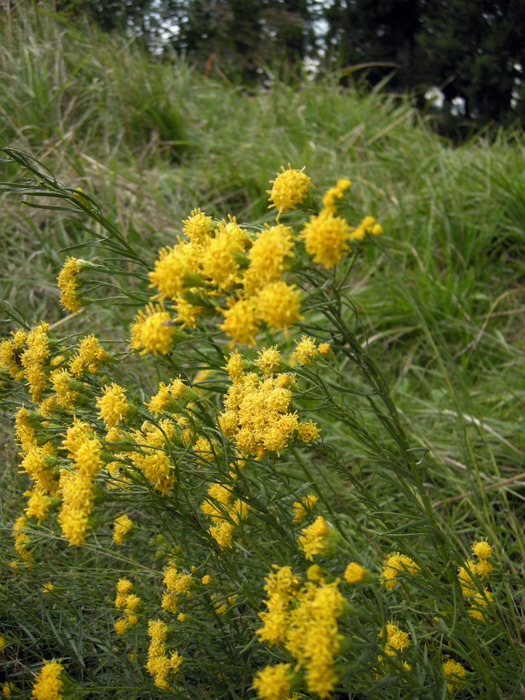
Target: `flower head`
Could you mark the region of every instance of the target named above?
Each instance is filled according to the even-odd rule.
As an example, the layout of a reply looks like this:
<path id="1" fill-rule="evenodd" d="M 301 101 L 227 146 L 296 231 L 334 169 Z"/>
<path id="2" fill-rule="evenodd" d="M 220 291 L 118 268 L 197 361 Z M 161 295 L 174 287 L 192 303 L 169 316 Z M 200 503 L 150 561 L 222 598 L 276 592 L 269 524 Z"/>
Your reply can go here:
<path id="1" fill-rule="evenodd" d="M 308 185 L 312 186 L 311 179 L 301 170 L 292 169 L 289 163 L 287 171 L 281 166 L 282 173 L 277 173 L 275 180 L 270 181 L 273 185 L 272 189 L 268 191 L 270 204 L 269 208 L 276 207 L 278 210 L 278 215 L 290 209 L 295 209 L 307 198 L 308 190 Z"/>
<path id="2" fill-rule="evenodd" d="M 270 283 L 260 290 L 256 298 L 257 310 L 264 321 L 270 328 L 281 329 L 286 329 L 302 318 L 299 312 L 300 308 L 300 290 L 296 290 L 294 285 L 288 285 L 284 281 L 281 280 Z"/>
<path id="3" fill-rule="evenodd" d="M 321 264 L 328 269 L 340 263 L 343 256 L 348 250 L 347 240 L 350 228 L 345 219 L 338 217 L 327 211 L 323 210 L 316 216 L 312 216 L 309 222 L 305 224 L 300 236 L 305 242 L 305 246 L 308 253 L 314 256 L 314 262 Z"/>
<path id="4" fill-rule="evenodd" d="M 64 265 L 57 279 L 60 292 L 60 301 L 63 307 L 70 311 L 75 312 L 81 307 L 82 303 L 78 295 L 78 291 L 77 276 L 81 268 L 79 260 L 68 256 Z"/>
<path id="5" fill-rule="evenodd" d="M 290 672 L 291 664 L 280 663 L 274 666 L 267 666 L 257 673 L 253 681 L 253 688 L 257 691 L 258 697 L 264 700 L 285 700 L 290 694 L 292 682 L 292 677 Z"/>
<path id="6" fill-rule="evenodd" d="M 61 691 L 63 686 L 63 682 L 60 677 L 63 670 L 61 664 L 54 660 L 44 662 L 44 666 L 37 675 L 34 682 L 31 697 L 37 700 L 59 700 L 63 697 Z"/>

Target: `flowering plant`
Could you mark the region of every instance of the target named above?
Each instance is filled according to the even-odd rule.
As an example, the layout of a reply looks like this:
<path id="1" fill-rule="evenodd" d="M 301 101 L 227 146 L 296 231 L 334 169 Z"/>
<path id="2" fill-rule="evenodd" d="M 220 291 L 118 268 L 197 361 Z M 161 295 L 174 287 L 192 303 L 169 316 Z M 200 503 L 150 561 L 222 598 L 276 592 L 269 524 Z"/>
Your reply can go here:
<path id="1" fill-rule="evenodd" d="M 63 307 L 74 315 L 90 303 L 108 277 L 130 322 L 126 338 L 61 337 L 43 320 L 31 326 L 23 321 L 1 344 L 2 389 L 12 408 L 21 466 L 30 481 L 24 512 L 15 520 L 12 578 L 41 577 L 47 599 L 64 606 L 71 595 L 59 569 L 51 576 L 48 553 L 58 546 L 62 562 L 87 549 L 108 557 L 98 591 L 81 590 L 82 605 L 103 601 L 103 615 L 89 622 L 98 635 L 105 628 L 110 652 L 92 649 L 83 653 L 100 659 L 95 670 L 81 674 L 73 661 L 57 661 L 61 650 L 51 638 L 41 643 L 42 669 L 33 681 L 33 697 L 50 700 L 68 693 L 96 696 L 103 685 L 121 697 L 257 697 L 267 700 L 344 696 L 359 693 L 383 697 L 440 697 L 467 689 L 482 672 L 482 663 L 467 654 L 469 642 L 500 622 L 492 594 L 482 583 L 491 576 L 492 545 L 482 540 L 471 547 L 479 562 L 466 561 L 433 510 L 424 483 L 423 451 L 410 445 L 386 383 L 358 334 L 359 320 L 350 298 L 352 267 L 365 246 L 375 244 L 383 229 L 371 214 L 354 223 L 345 217 L 345 202 L 351 195 L 351 181 L 342 177 L 317 200 L 309 175 L 290 166 L 277 174 L 268 195 L 276 220 L 261 226 L 239 223 L 233 215 L 218 221 L 197 208 L 182 223 L 181 237 L 162 248 L 150 264 L 84 192 L 62 186 L 32 159 L 5 147 L 5 155 L 35 178 L 16 187 L 25 197 L 59 197 L 71 215 L 87 217 L 106 233 L 96 241 L 107 258 L 95 262 L 67 256 L 57 279 Z M 454 623 L 458 614 L 468 621 L 458 634 Z M 139 284 L 131 292 L 125 283 L 130 273 Z"/>

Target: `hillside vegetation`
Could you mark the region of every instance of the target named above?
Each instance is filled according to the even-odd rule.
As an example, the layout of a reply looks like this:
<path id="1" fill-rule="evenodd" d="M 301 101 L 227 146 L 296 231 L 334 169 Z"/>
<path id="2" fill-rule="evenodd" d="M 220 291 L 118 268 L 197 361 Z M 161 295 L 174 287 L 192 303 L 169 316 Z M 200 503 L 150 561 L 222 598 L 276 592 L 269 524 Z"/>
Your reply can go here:
<path id="1" fill-rule="evenodd" d="M 29 10 L 4 15 L 0 27 L 0 122 L 4 159 L 0 164 L 0 228 L 2 339 L 18 328 L 22 318 L 29 328 L 43 320 L 68 344 L 80 334 L 94 333 L 111 353 L 122 352 L 138 305 L 152 295 L 144 269 L 152 269 L 160 247 L 176 245 L 184 221 L 197 206 L 218 221 L 231 215 L 254 232 L 275 220 L 275 210 L 268 209 L 268 191 L 281 166 L 307 170 L 318 198 L 341 177 L 352 181 L 344 213 L 349 222 L 370 214 L 381 223 L 384 235 L 357 251 L 344 291 L 351 300 L 344 313 L 357 352 L 370 359 L 385 379 L 409 447 L 398 448 L 417 456 L 416 502 L 427 500 L 427 511 L 402 505 L 410 489 L 394 465 L 390 474 L 384 457 L 368 472 L 370 453 L 334 414 L 316 415 L 316 393 L 297 399 L 320 427 L 326 454 L 353 472 L 346 478 L 340 469 L 326 503 L 336 511 L 345 500 L 358 549 L 419 552 L 429 561 L 445 552 L 432 538 L 437 529 L 455 538 L 449 553 L 452 569 L 469 557 L 471 542 L 487 540 L 494 548 L 491 583 L 495 611 L 486 626 L 451 642 L 440 626 L 441 649 L 467 665 L 473 681 L 458 690 L 457 697 L 519 698 L 523 692 L 524 499 L 525 469 L 524 396 L 525 142 L 521 133 L 502 131 L 477 134 L 458 148 L 435 135 L 431 119 L 417 112 L 409 99 L 330 83 L 279 84 L 247 92 L 225 79 L 206 79 L 178 56 L 162 63 L 146 58 L 131 39 L 74 24 L 47 11 Z M 117 649 L 110 614 L 117 577 L 143 573 L 153 581 L 172 540 L 161 541 L 154 515 L 146 515 L 132 548 L 123 554 L 93 534 L 84 547 L 70 547 L 47 522 L 36 528 L 52 555 L 30 567 L 13 567 L 13 523 L 25 507 L 29 479 L 19 471 L 19 448 L 13 438 L 13 412 L 23 403 L 3 372 L 0 563 L 7 575 L 0 594 L 0 630 L 5 680 L 14 683 L 13 697 L 27 697 L 43 659 L 61 658 L 79 697 L 157 698 L 164 692 L 143 681 L 145 657 L 137 664 L 125 661 L 133 646 Z M 236 624 L 212 631 L 194 617 L 197 633 L 210 636 L 209 650 L 193 656 L 193 675 L 165 697 L 254 698 L 250 675 L 268 661 L 252 643 L 259 620 L 245 601 Z M 109 265 L 107 279 L 93 288 L 97 302 L 73 314 L 61 308 L 56 279 L 68 255 Z M 335 698 L 439 698 L 447 693 L 441 678 L 382 682 L 372 672 L 353 687 L 337 686 Z M 89 220 L 91 204 L 73 213 L 57 210 L 78 187 L 96 203 L 138 259 L 113 256 L 103 240 L 104 224 Z M 258 343 L 290 352 L 303 332 L 328 333 L 319 307 L 311 303 L 308 318 L 285 333 L 262 333 Z M 363 377 L 346 356 L 335 378 L 324 368 L 317 379 L 343 394 L 363 392 Z M 130 353 L 121 361 L 146 399 L 167 370 L 152 359 L 136 370 Z M 53 174 L 60 186 L 54 199 L 42 180 L 42 197 L 29 196 L 20 185 L 40 186 L 12 155 L 25 152 L 40 171 Z M 286 473 L 295 490 L 333 482 L 330 473 L 308 474 L 312 456 L 307 453 L 299 487 L 296 470 L 302 456 L 295 447 Z M 370 412 L 370 439 L 389 448 L 398 439 L 380 416 Z M 203 331 L 201 366 L 192 355 L 191 379 L 211 361 L 215 330 Z M 262 606 L 264 578 L 275 562 L 265 549 L 253 595 Z M 444 588 L 432 588 L 430 570 L 417 595 L 444 602 Z M 418 613 L 419 598 L 406 594 L 392 609 Z M 311 295 L 334 280 L 312 274 L 304 286 Z M 41 588 L 50 579 L 72 595 L 46 594 Z M 390 619 L 386 606 L 375 620 L 372 602 L 367 612 L 378 626 Z M 286 547 L 273 544 L 279 565 L 284 565 Z M 298 210 L 285 219 L 298 227 L 305 216 Z M 238 549 L 259 551 L 255 535 Z M 281 504 L 264 511 L 268 528 Z M 455 616 L 448 629 L 463 625 L 453 602 Z M 208 399 L 219 403 L 226 390 L 225 386 Z M 369 482 L 369 503 L 358 484 Z M 96 581 L 91 601 L 81 596 Z M 220 634 L 236 642 L 221 648 Z M 229 351 L 223 339 L 216 346 L 224 355 Z M 302 689 L 296 697 L 319 697 Z M 420 634 L 420 650 L 431 635 Z"/>

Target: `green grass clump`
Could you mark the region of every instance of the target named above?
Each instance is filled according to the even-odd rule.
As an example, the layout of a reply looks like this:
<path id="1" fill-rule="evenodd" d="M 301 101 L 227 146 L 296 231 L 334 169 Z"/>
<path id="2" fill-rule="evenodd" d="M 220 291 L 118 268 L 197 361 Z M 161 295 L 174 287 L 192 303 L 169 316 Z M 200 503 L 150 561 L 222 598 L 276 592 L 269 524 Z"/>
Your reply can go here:
<path id="1" fill-rule="evenodd" d="M 0 561 L 8 573 L 0 593 L 2 658 L 13 697 L 29 697 L 45 661 L 60 660 L 64 697 L 180 698 L 326 697 L 332 687 L 336 698 L 517 698 L 523 696 L 522 607 L 525 544 L 522 531 L 524 357 L 521 342 L 524 198 L 523 136 L 502 131 L 454 148 L 439 139 L 407 99 L 305 81 L 299 90 L 281 84 L 248 95 L 232 84 L 205 79 L 180 59 L 162 63 L 147 59 L 131 40 L 68 24 L 62 17 L 37 9 L 10 15 L 0 28 L 1 116 L 4 126 L 0 226 L 3 339 L 46 321 L 43 394 L 27 393 L 28 337 L 15 344 L 11 373 L 2 371 L 3 455 Z M 260 321 L 256 350 L 240 343 L 242 374 L 225 371 L 236 335 L 221 327 L 229 304 L 240 296 L 251 248 L 266 224 L 275 225 L 276 209 L 268 209 L 269 180 L 286 164 L 305 169 L 315 185 L 296 211 L 284 212 L 279 219 L 295 231 L 293 254 L 281 274 L 302 293 L 301 315 L 284 333 Z M 237 277 L 220 287 L 203 267 L 203 255 L 193 264 L 203 280 L 183 283 L 187 301 L 202 306 L 196 328 L 180 327 L 174 298 L 163 299 L 171 320 L 156 328 L 171 342 L 156 355 L 130 344 L 130 325 L 160 289 L 151 284 L 159 249 L 185 240 L 182 222 L 199 206 L 212 218 L 209 240 L 218 237 L 230 213 L 246 232 L 245 248 L 236 250 Z M 281 362 L 269 376 L 292 390 L 285 412 L 315 423 L 321 435 L 310 443 L 295 436 L 279 449 L 242 449 L 236 431 L 219 420 L 229 395 L 264 385 L 256 351 L 277 345 Z M 385 234 L 354 242 L 335 269 L 315 263 L 300 234 L 307 219 L 318 214 L 324 192 L 343 176 L 353 182 L 337 205 L 352 227 L 368 214 L 380 221 Z M 76 418 L 85 422 L 81 437 L 95 470 L 85 537 L 77 539 L 67 523 L 68 477 L 83 472 L 83 458 L 62 443 Z M 61 307 L 56 280 L 68 257 L 90 262 L 78 275 L 80 310 L 73 314 Z M 18 520 L 41 482 L 26 458 L 38 454 L 54 485 L 44 496 L 45 516 Z M 103 350 L 91 369 L 59 381 L 92 333 Z M 278 590 L 285 633 L 260 633 L 277 610 L 268 576 L 297 576 Z M 124 388 L 128 406 L 112 427 L 103 400 L 114 383 Z M 157 413 L 147 406 L 159 388 L 180 377 L 186 389 Z M 332 349 L 303 362 L 294 352 L 303 335 Z M 332 640 L 331 650 L 305 656 L 293 630 L 306 639 Z M 116 587 L 125 578 L 141 603 L 119 600 Z M 276 682 L 255 679 L 269 665 L 284 677 L 281 696 Z M 486 541 L 494 548 L 489 559 L 473 556 L 472 543 Z M 119 544 L 115 522 L 125 514 L 134 524 Z M 344 574 L 350 561 L 365 568 L 361 583 Z M 321 680 L 314 660 L 328 653 Z M 385 563 L 394 551 L 404 556 L 389 570 Z M 176 650 L 177 656 L 166 676 L 159 671 Z M 323 614 L 306 605 L 310 590 Z M 19 415 L 15 442 L 13 415 Z"/>

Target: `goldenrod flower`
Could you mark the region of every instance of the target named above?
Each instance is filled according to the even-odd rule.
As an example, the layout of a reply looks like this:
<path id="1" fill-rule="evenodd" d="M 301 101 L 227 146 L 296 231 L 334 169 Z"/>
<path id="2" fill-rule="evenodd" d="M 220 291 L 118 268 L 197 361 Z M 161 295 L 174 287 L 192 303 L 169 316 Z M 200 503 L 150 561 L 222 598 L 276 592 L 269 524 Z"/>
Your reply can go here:
<path id="1" fill-rule="evenodd" d="M 146 308 L 146 312 L 140 310 L 131 329 L 131 344 L 133 349 L 140 350 L 141 354 L 152 353 L 155 355 L 160 354 L 166 354 L 172 348 L 174 337 L 174 333 L 173 322 L 169 314 L 162 305 L 155 306 L 150 303 Z"/>
<path id="2" fill-rule="evenodd" d="M 308 253 L 314 256 L 314 262 L 319 263 L 328 269 L 340 263 L 343 256 L 349 249 L 347 243 L 350 228 L 345 219 L 338 217 L 327 211 L 321 211 L 319 215 L 311 217 L 309 222 L 305 224 L 300 236 L 305 242 L 305 246 Z"/>
<path id="3" fill-rule="evenodd" d="M 314 507 L 318 500 L 318 498 L 314 493 L 310 493 L 304 498 L 303 502 L 297 501 L 293 502 L 294 518 L 294 522 L 298 523 L 302 521 L 307 513 Z"/>
<path id="4" fill-rule="evenodd" d="M 67 257 L 64 265 L 57 279 L 60 292 L 60 303 L 68 310 L 75 312 L 81 307 L 82 303 L 78 295 L 78 289 L 77 276 L 81 268 L 80 262 L 77 258 Z"/>
<path id="5" fill-rule="evenodd" d="M 296 350 L 291 354 L 290 359 L 293 362 L 297 361 L 301 364 L 308 364 L 317 355 L 318 351 L 314 340 L 303 335 L 300 342 L 296 341 Z"/>
<path id="6" fill-rule="evenodd" d="M 229 307 L 227 311 L 218 309 L 224 316 L 224 322 L 218 326 L 232 338 L 230 345 L 237 343 L 245 343 L 252 346 L 256 344 L 255 339 L 259 324 L 255 311 L 255 306 L 251 299 L 246 300 L 242 299 L 234 301 L 231 297 L 228 301 Z"/>
<path id="7" fill-rule="evenodd" d="M 351 181 L 347 178 L 343 178 L 338 180 L 335 186 L 328 189 L 322 199 L 323 209 L 326 211 L 335 215 L 337 213 L 336 200 L 338 199 L 342 199 L 346 190 L 352 185 Z"/>
<path id="8" fill-rule="evenodd" d="M 256 674 L 253 681 L 253 687 L 261 700 L 286 700 L 290 693 L 292 684 L 291 665 L 289 664 L 281 663 L 274 666 L 267 666 Z"/>
<path id="9" fill-rule="evenodd" d="M 490 559 L 494 547 L 487 542 L 488 541 L 482 540 L 480 541 L 474 541 L 471 547 L 472 553 L 480 559 L 485 560 Z"/>
<path id="10" fill-rule="evenodd" d="M 383 233 L 382 225 L 378 223 L 374 217 L 370 216 L 366 216 L 357 227 L 352 230 L 349 236 L 349 239 L 360 241 L 364 239 L 367 234 L 374 235 L 379 235 Z"/>
<path id="11" fill-rule="evenodd" d="M 63 682 L 60 677 L 63 670 L 61 664 L 54 660 L 50 661 L 45 661 L 43 667 L 37 675 L 33 684 L 31 697 L 37 700 L 60 700 L 63 696 L 61 692 L 63 687 Z"/>
<path id="12" fill-rule="evenodd" d="M 347 566 L 344 573 L 344 578 L 348 583 L 352 584 L 356 583 L 360 583 L 364 581 L 366 576 L 366 569 L 359 564 L 355 562 L 350 562 Z"/>
<path id="13" fill-rule="evenodd" d="M 390 590 L 396 585 L 399 572 L 405 571 L 409 573 L 414 573 L 419 570 L 418 565 L 408 556 L 394 552 L 389 555 L 383 566 L 380 577 L 380 583 Z"/>
<path id="14" fill-rule="evenodd" d="M 264 322 L 272 329 L 286 329 L 303 318 L 299 313 L 300 307 L 300 290 L 296 290 L 294 285 L 288 285 L 284 281 L 280 280 L 268 284 L 259 291 L 256 297 L 257 310 Z"/>
<path id="15" fill-rule="evenodd" d="M 395 623 L 389 621 L 386 626 L 386 640 L 384 640 L 384 648 L 385 653 L 390 656 L 395 656 L 398 652 L 402 651 L 410 646 L 410 634 L 401 630 Z M 384 633 L 381 629 L 378 636 L 383 639 L 384 639 Z"/>
<path id="16" fill-rule="evenodd" d="M 125 397 L 125 390 L 116 383 L 112 383 L 111 386 L 103 388 L 103 396 L 97 398 L 96 403 L 99 410 L 98 414 L 104 421 L 107 427 L 115 427 L 119 421 L 125 421 L 130 408 L 129 404 Z"/>
<path id="17" fill-rule="evenodd" d="M 182 291 L 184 284 L 184 279 L 186 272 L 186 265 L 178 250 L 170 247 L 159 250 L 158 258 L 155 263 L 154 270 L 148 273 L 149 278 L 151 281 L 151 287 L 156 287 L 159 291 L 156 297 L 161 300 L 168 298 L 175 298 L 177 294 Z"/>
<path id="18" fill-rule="evenodd" d="M 281 213 L 294 209 L 306 199 L 308 194 L 308 186 L 312 186 L 311 179 L 301 170 L 292 169 L 289 163 L 287 171 L 281 166 L 282 173 L 277 173 L 275 180 L 270 181 L 270 185 L 273 183 L 272 189 L 267 191 L 271 203 L 268 208 L 276 207 L 278 211 L 278 218 Z"/>
<path id="19" fill-rule="evenodd" d="M 123 514 L 114 520 L 113 541 L 117 544 L 122 544 L 123 540 L 125 536 L 130 530 L 133 524 L 131 520 L 127 515 Z"/>
<path id="20" fill-rule="evenodd" d="M 183 231 L 192 242 L 203 243 L 212 231 L 212 217 L 207 216 L 199 208 L 191 211 L 191 215 L 187 220 L 183 220 Z"/>
<path id="21" fill-rule="evenodd" d="M 300 548 L 304 551 L 306 560 L 312 561 L 314 555 L 321 554 L 326 550 L 328 543 L 328 538 L 331 532 L 331 528 L 322 516 L 318 516 L 316 520 L 309 526 L 303 529 L 301 534 L 298 539 Z"/>
<path id="22" fill-rule="evenodd" d="M 244 274 L 243 282 L 246 294 L 251 294 L 267 284 L 280 278 L 285 268 L 285 260 L 287 256 L 292 256 L 293 242 L 293 229 L 281 224 L 277 224 L 258 233 L 256 239 L 248 253 L 250 263 Z"/>
<path id="23" fill-rule="evenodd" d="M 443 671 L 447 681 L 447 690 L 449 695 L 453 695 L 461 686 L 463 679 L 467 678 L 468 672 L 459 662 L 449 659 L 443 663 Z"/>

